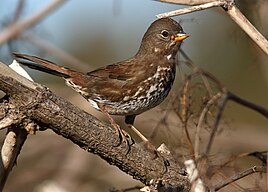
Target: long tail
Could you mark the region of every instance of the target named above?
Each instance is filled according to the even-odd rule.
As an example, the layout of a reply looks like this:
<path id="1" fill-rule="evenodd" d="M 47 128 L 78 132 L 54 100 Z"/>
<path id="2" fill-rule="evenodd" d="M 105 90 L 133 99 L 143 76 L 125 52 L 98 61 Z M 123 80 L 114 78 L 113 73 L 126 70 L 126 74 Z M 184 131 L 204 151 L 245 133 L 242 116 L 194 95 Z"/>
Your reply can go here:
<path id="1" fill-rule="evenodd" d="M 30 68 L 38 70 L 44 72 L 61 77 L 65 78 L 69 78 L 70 76 L 70 72 L 73 71 L 64 67 L 59 66 L 56 64 L 50 61 L 34 56 L 32 56 L 24 54 L 17 53 L 13 53 L 14 58 L 17 62 Z"/>

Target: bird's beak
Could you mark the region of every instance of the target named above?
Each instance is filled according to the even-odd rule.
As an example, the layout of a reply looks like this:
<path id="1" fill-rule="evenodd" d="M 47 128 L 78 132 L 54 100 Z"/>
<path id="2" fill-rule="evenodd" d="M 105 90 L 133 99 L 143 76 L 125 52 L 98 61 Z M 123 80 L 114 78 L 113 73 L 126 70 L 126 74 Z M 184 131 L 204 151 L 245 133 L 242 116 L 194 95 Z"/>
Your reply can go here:
<path id="1" fill-rule="evenodd" d="M 175 35 L 173 35 L 171 36 L 171 40 L 178 41 L 182 41 L 190 36 L 189 34 L 183 33 L 179 33 Z"/>

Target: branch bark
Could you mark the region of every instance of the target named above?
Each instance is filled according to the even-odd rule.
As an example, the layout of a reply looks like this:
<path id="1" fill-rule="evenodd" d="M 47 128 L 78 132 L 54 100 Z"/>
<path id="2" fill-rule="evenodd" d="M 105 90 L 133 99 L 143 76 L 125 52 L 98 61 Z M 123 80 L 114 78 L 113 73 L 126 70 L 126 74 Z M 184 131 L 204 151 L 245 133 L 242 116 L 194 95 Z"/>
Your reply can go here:
<path id="1" fill-rule="evenodd" d="M 19 127 L 10 127 L 8 130 L 1 152 L 1 163 L 0 168 L 1 172 L 0 177 L 0 191 L 4 190 L 3 189 L 8 176 L 13 167 L 16 162 L 17 158 L 24 143 L 27 137 L 27 133 L 26 130 Z"/>
<path id="2" fill-rule="evenodd" d="M 116 147 L 114 145 L 118 142 L 118 138 L 113 128 L 109 125 L 100 121 L 94 117 L 54 94 L 48 89 L 38 84 L 32 82 L 20 76 L 2 63 L 0 63 L 0 89 L 4 91 L 9 97 L 0 105 L 6 112 L 5 116 L 16 115 L 16 124 L 22 124 L 29 121 L 37 124 L 41 127 L 51 129 L 56 133 L 72 141 L 86 151 L 96 154 L 105 160 L 110 164 L 117 166 L 121 170 L 139 180 L 147 185 L 153 185 L 158 184 L 158 187 L 162 187 L 163 191 L 170 191 L 171 189 L 177 191 L 189 191 L 189 183 L 187 175 L 182 164 L 177 162 L 170 154 L 162 154 L 157 156 L 151 151 L 143 145 L 134 143 L 131 147 L 130 152 L 126 155 L 127 148 L 124 143 Z M 166 170 L 167 160 L 169 165 Z"/>

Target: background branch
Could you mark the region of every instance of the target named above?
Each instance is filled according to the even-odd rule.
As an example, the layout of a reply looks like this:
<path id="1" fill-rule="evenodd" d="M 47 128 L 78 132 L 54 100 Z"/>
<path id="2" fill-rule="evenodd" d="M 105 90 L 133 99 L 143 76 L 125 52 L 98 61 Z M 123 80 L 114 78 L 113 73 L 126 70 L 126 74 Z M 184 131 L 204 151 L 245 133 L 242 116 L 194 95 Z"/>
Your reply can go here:
<path id="1" fill-rule="evenodd" d="M 22 32 L 28 28 L 31 27 L 39 22 L 57 8 L 63 3 L 66 1 L 62 0 L 52 0 L 49 4 L 33 14 L 22 20 L 20 20 L 16 22 L 14 22 L 10 25 L 5 28 L 0 34 L 0 45 L 5 43 L 11 39 L 17 36 Z"/>
<path id="2" fill-rule="evenodd" d="M 229 178 L 224 181 L 223 181 L 216 185 L 214 189 L 216 190 L 214 191 L 217 191 L 233 182 L 245 177 L 251 174 L 259 172 L 264 173 L 266 172 L 266 167 L 262 166 L 255 166 L 253 167 L 252 167 L 237 174 L 236 174 L 233 176 Z"/>
<path id="3" fill-rule="evenodd" d="M 189 5 L 198 5 L 211 2 L 215 0 L 157 0 L 163 2 L 176 4 Z"/>

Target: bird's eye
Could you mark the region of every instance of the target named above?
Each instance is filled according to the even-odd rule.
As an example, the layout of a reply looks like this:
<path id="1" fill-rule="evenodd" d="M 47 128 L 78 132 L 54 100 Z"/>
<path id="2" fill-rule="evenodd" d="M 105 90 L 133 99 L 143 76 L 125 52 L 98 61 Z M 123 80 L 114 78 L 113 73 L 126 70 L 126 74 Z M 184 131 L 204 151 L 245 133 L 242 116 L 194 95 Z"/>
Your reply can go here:
<path id="1" fill-rule="evenodd" d="M 165 38 L 167 38 L 169 36 L 169 32 L 167 30 L 163 30 L 162 32 L 161 30 L 161 36 Z"/>

